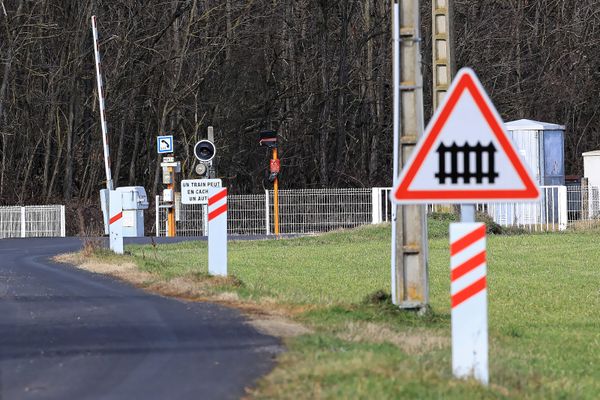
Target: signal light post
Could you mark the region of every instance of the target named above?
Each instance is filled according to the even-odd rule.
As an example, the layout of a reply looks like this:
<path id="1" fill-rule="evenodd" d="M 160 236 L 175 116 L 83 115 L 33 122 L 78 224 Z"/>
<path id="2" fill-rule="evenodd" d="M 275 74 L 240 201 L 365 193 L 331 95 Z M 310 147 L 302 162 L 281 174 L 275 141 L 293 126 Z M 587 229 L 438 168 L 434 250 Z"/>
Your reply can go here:
<path id="1" fill-rule="evenodd" d="M 280 161 L 278 157 L 277 138 L 277 131 L 268 130 L 260 132 L 260 146 L 265 145 L 272 150 L 272 159 L 270 160 L 269 177 L 269 181 L 273 183 L 274 198 L 273 202 L 274 206 L 274 231 L 276 236 L 279 236 L 280 232 L 279 225 L 279 201 L 278 197 L 279 181 L 278 177 L 280 170 Z"/>
<path id="2" fill-rule="evenodd" d="M 167 237 L 176 237 L 176 193 L 176 173 L 181 173 L 181 166 L 180 162 L 175 161 L 174 150 L 174 139 L 172 135 L 157 136 L 157 151 L 159 155 L 165 155 L 162 160 L 161 165 L 163 174 L 163 184 L 167 186 L 163 193 L 163 202 L 170 203 L 167 209 Z"/>
<path id="3" fill-rule="evenodd" d="M 161 164 L 163 171 L 163 184 L 167 186 L 163 193 L 163 201 L 170 204 L 167 208 L 167 237 L 176 237 L 176 195 L 175 193 L 176 189 L 176 174 L 180 172 L 180 162 L 176 161 L 174 156 L 163 157 Z"/>
<path id="4" fill-rule="evenodd" d="M 273 184 L 274 186 L 274 223 L 275 235 L 279 236 L 279 212 L 278 189 L 278 175 L 280 168 L 280 161 L 278 158 L 278 152 L 277 147 L 272 147 L 272 159 L 270 162 L 270 173 L 275 175 Z"/>
<path id="5" fill-rule="evenodd" d="M 167 237 L 175 237 L 176 233 L 175 212 L 175 206 L 168 209 L 168 228 Z M 167 167 L 168 174 L 174 177 L 168 185 L 167 183 L 167 189 L 174 194 L 175 190 L 175 176 L 173 167 Z"/>

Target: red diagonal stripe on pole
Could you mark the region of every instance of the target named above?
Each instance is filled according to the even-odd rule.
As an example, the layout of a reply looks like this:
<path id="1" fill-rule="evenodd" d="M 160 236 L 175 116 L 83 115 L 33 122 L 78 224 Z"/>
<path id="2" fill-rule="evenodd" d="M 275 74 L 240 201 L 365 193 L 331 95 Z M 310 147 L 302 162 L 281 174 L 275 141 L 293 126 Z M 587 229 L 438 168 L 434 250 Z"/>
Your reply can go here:
<path id="1" fill-rule="evenodd" d="M 122 218 L 123 214 L 121 211 L 119 214 L 117 214 L 111 218 L 110 217 L 109 224 L 109 225 L 114 223 Z"/>
<path id="2" fill-rule="evenodd" d="M 217 217 L 223 213 L 227 211 L 227 204 L 223 204 L 223 205 L 214 210 L 208 214 L 208 220 L 210 221 Z"/>
<path id="3" fill-rule="evenodd" d="M 472 297 L 480 292 L 486 288 L 486 277 L 483 277 L 477 281 L 459 292 L 452 296 L 451 301 L 451 307 L 454 308 Z"/>
<path id="4" fill-rule="evenodd" d="M 485 237 L 486 229 L 485 224 L 479 228 L 471 232 L 463 237 L 452 243 L 450 248 L 451 256 L 453 256 L 470 246 L 479 240 Z"/>
<path id="5" fill-rule="evenodd" d="M 224 188 L 223 190 L 217 193 L 208 199 L 208 204 L 209 206 L 213 204 L 226 197 L 227 195 L 227 188 Z"/>
<path id="6" fill-rule="evenodd" d="M 485 250 L 480 253 L 476 255 L 462 264 L 455 268 L 451 272 L 451 281 L 454 281 L 473 270 L 481 265 L 486 262 L 486 252 Z"/>

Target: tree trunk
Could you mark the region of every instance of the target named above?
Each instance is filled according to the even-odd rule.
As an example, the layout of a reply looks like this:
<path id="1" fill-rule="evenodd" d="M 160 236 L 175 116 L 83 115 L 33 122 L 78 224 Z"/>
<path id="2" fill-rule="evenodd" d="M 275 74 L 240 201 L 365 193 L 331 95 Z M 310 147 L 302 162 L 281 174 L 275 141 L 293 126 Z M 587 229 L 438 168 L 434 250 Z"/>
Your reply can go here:
<path id="1" fill-rule="evenodd" d="M 63 188 L 63 196 L 65 201 L 70 201 L 72 196 L 73 165 L 73 138 L 75 127 L 75 99 L 76 101 L 75 85 L 72 83 L 71 90 L 71 94 L 69 104 L 69 111 L 67 131 L 65 169 Z"/>

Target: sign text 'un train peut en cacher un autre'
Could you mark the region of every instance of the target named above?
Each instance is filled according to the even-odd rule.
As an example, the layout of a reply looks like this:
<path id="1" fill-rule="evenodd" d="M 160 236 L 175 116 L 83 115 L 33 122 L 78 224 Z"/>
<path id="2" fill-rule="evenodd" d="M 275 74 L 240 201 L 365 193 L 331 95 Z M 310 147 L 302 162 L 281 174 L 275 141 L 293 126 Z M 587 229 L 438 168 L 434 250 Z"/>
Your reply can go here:
<path id="1" fill-rule="evenodd" d="M 222 183 L 221 179 L 194 179 L 190 180 L 181 180 L 181 200 L 182 204 L 208 204 L 208 187 L 218 188 L 222 187 Z"/>

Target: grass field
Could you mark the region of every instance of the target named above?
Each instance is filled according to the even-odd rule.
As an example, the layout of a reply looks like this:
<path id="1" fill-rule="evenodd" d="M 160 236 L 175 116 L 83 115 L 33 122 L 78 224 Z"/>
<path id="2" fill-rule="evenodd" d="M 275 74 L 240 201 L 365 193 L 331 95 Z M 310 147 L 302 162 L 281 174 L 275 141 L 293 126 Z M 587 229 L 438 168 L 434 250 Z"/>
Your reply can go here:
<path id="1" fill-rule="evenodd" d="M 450 342 L 449 265 L 447 219 L 430 220 L 430 263 L 431 311 L 423 316 L 395 309 L 382 291 L 389 292 L 390 226 L 374 226 L 319 236 L 276 241 L 232 242 L 229 247 L 229 270 L 237 279 L 202 287 L 206 297 L 233 292 L 240 300 L 268 307 L 275 305 L 290 308 L 289 317 L 309 327 L 314 333 L 286 339 L 289 351 L 281 355 L 278 367 L 249 394 L 257 398 L 376 398 L 380 399 L 415 398 L 457 399 L 476 398 L 596 399 L 600 397 L 600 243 L 598 231 L 525 235 L 489 235 L 488 240 L 488 279 L 490 346 L 490 387 L 484 388 L 473 382 L 452 379 Z M 207 243 L 183 243 L 174 245 L 144 246 L 127 246 L 130 256 L 116 257 L 99 251 L 94 257 L 113 262 L 133 261 L 155 280 L 187 279 L 194 281 L 207 281 Z"/>

